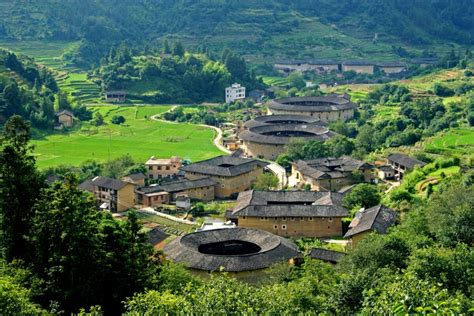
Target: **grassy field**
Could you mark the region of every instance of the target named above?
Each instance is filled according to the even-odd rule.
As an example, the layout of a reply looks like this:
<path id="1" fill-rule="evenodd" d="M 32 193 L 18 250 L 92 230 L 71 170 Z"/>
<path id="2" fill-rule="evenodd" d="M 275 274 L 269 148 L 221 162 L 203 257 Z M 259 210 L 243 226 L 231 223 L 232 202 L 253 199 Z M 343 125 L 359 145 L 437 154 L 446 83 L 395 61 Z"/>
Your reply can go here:
<path id="1" fill-rule="evenodd" d="M 268 76 L 260 76 L 264 83 L 270 86 L 283 86 L 281 87 L 287 86 L 290 82 L 287 77 Z"/>
<path id="2" fill-rule="evenodd" d="M 470 127 L 464 127 L 462 128 L 457 128 L 449 130 L 438 135 L 432 138 L 425 141 L 425 150 L 429 152 L 442 154 L 455 155 L 460 155 L 465 156 L 474 154 L 474 128 Z"/>
<path id="3" fill-rule="evenodd" d="M 87 160 L 91 159 L 99 161 L 106 161 L 129 153 L 136 161 L 143 161 L 153 155 L 157 157 L 168 157 L 176 155 L 195 161 L 213 157 L 221 153 L 213 144 L 214 133 L 212 129 L 189 124 L 176 124 L 154 121 L 144 118 L 155 114 L 162 113 L 170 108 L 169 106 L 135 106 L 129 107 L 102 106 L 90 108 L 95 112 L 100 112 L 104 117 L 107 124 L 98 128 L 85 123 L 69 132 L 58 132 L 41 134 L 33 140 L 38 166 L 44 168 L 65 164 L 78 165 Z M 123 115 L 126 119 L 125 124 L 119 126 L 110 123 L 111 118 L 115 115 Z"/>
<path id="4" fill-rule="evenodd" d="M 452 167 L 442 168 L 437 170 L 433 172 L 426 175 L 426 178 L 420 181 L 415 185 L 415 189 L 421 194 L 425 191 L 428 185 L 431 184 L 435 186 L 436 189 L 436 185 L 443 179 L 442 174 L 445 176 L 451 176 L 460 172 L 460 167 L 458 166 L 450 166 Z"/>

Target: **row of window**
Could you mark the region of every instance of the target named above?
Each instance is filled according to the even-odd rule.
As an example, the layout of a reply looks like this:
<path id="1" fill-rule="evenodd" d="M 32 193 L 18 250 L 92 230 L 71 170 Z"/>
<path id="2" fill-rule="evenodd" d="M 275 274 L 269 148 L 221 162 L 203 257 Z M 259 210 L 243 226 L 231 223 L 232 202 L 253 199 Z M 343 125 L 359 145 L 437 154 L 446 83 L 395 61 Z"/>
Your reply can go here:
<path id="1" fill-rule="evenodd" d="M 279 217 L 281 218 L 275 217 L 260 217 L 260 220 L 263 221 L 271 221 L 269 220 L 277 221 L 275 220 L 280 219 L 283 221 L 287 221 L 288 218 L 290 221 L 294 221 L 298 219 L 301 221 L 306 221 L 304 220 L 312 221 L 315 219 L 312 217 Z M 328 222 L 332 222 L 334 218 L 330 217 L 328 218 Z M 325 216 L 320 219 L 325 220 Z M 247 217 L 243 217 L 244 220 Z"/>
<path id="2" fill-rule="evenodd" d="M 164 167 L 160 166 L 156 166 L 156 168 L 154 169 L 158 170 L 170 170 L 171 167 L 170 166 L 166 166 L 165 169 L 162 168 Z M 149 170 L 153 170 L 154 168 L 154 166 L 149 166 L 148 168 Z M 175 164 L 174 166 L 173 164 L 173 168 L 176 168 Z"/>

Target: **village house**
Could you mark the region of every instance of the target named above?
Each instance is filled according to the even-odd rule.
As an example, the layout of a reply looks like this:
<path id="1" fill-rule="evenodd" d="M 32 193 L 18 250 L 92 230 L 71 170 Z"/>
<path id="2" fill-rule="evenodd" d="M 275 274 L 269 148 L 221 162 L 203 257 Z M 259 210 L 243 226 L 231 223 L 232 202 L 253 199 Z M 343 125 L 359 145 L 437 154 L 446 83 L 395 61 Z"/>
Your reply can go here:
<path id="1" fill-rule="evenodd" d="M 339 71 L 339 63 L 335 61 L 327 60 L 311 60 L 307 61 L 281 61 L 274 64 L 274 68 L 278 71 L 284 74 L 288 74 L 295 71 L 302 72 L 306 72 L 313 71 L 321 73 L 329 72 L 334 71 Z"/>
<path id="2" fill-rule="evenodd" d="M 377 168 L 378 170 L 378 178 L 382 180 L 394 180 L 395 178 L 395 171 L 391 165 L 382 165 Z"/>
<path id="3" fill-rule="evenodd" d="M 319 248 L 312 248 L 310 251 L 309 256 L 310 258 L 324 261 L 333 264 L 337 264 L 346 254 L 343 252 L 335 251 L 327 249 Z"/>
<path id="4" fill-rule="evenodd" d="M 176 205 L 177 209 L 188 210 L 190 210 L 192 205 L 191 203 L 191 199 L 187 196 L 183 196 L 177 196 L 176 199 Z"/>
<path id="5" fill-rule="evenodd" d="M 168 182 L 161 185 L 152 185 L 145 187 L 141 187 L 136 190 L 136 196 L 137 204 L 152 207 L 158 207 L 164 204 L 169 204 L 174 201 L 176 201 L 179 196 L 185 196 L 191 199 L 205 201 L 205 202 L 214 200 L 215 196 L 215 190 L 216 182 L 209 178 L 200 178 L 202 179 L 190 180 L 186 179 L 177 181 Z"/>
<path id="6" fill-rule="evenodd" d="M 399 180 L 402 179 L 406 172 L 413 170 L 417 166 L 422 167 L 427 164 L 423 162 L 400 153 L 396 153 L 390 155 L 387 159 L 387 164 L 391 166 L 394 170 L 394 177 Z"/>
<path id="7" fill-rule="evenodd" d="M 228 219 L 236 222 L 238 227 L 251 228 L 255 228 L 267 231 L 280 236 L 289 237 L 317 237 L 342 236 L 342 218 L 348 216 L 348 212 L 345 208 L 341 206 L 342 195 L 331 192 L 301 191 L 255 191 L 251 190 L 240 193 L 237 200 L 237 204 L 231 213 L 227 213 Z"/>
<path id="8" fill-rule="evenodd" d="M 375 64 L 371 62 L 365 61 L 347 61 L 343 63 L 342 64 L 342 71 L 344 72 L 353 71 L 360 74 L 362 73 L 371 75 L 374 74 L 375 68 Z"/>
<path id="9" fill-rule="evenodd" d="M 123 181 L 132 183 L 138 186 L 144 186 L 146 177 L 143 173 L 139 172 L 140 173 L 133 173 L 123 177 L 122 178 L 121 180 Z"/>
<path id="10" fill-rule="evenodd" d="M 145 164 L 147 171 L 147 175 L 148 179 L 153 180 L 164 178 L 170 178 L 177 177 L 179 173 L 179 169 L 182 165 L 182 160 L 178 157 L 174 156 L 169 159 L 159 159 L 152 156 Z"/>
<path id="11" fill-rule="evenodd" d="M 343 156 L 339 158 L 323 158 L 305 161 L 300 160 L 292 164 L 292 172 L 290 176 L 289 183 L 301 188 L 307 185 L 311 185 L 311 190 L 322 191 L 338 191 L 342 188 L 356 183 L 365 182 L 371 182 L 373 179 L 373 172 L 374 166 L 368 163 L 347 156 Z"/>
<path id="12" fill-rule="evenodd" d="M 397 222 L 398 217 L 396 212 L 382 205 L 378 205 L 368 209 L 364 209 L 358 212 L 350 224 L 349 229 L 343 238 L 349 239 L 348 248 L 351 249 L 355 248 L 362 239 L 369 234 L 374 231 L 381 234 L 386 234 L 389 228 Z"/>
<path id="13" fill-rule="evenodd" d="M 434 65 L 439 62 L 437 58 L 426 57 L 424 58 L 415 58 L 411 60 L 411 63 L 419 66 L 423 68 Z"/>
<path id="14" fill-rule="evenodd" d="M 384 72 L 386 74 L 393 74 L 402 72 L 407 70 L 407 64 L 402 62 L 385 62 L 383 63 L 377 63 L 376 65 L 377 69 Z"/>
<path id="15" fill-rule="evenodd" d="M 209 177 L 217 183 L 215 194 L 217 198 L 230 198 L 245 190 L 249 190 L 256 181 L 257 177 L 263 173 L 263 169 L 269 164 L 260 160 L 242 158 L 231 156 L 221 156 L 184 166 L 180 168 L 185 174 L 185 178 L 193 180 Z"/>
<path id="16" fill-rule="evenodd" d="M 80 189 L 93 193 L 96 198 L 98 208 L 104 210 L 108 210 L 114 213 L 119 212 L 123 212 L 135 206 L 135 185 L 132 183 L 114 179 L 98 176 L 91 180 L 87 180 L 79 185 Z"/>
<path id="17" fill-rule="evenodd" d="M 126 92 L 124 91 L 108 91 L 104 93 L 105 99 L 106 102 L 117 103 L 121 103 L 125 102 L 126 98 Z"/>
<path id="18" fill-rule="evenodd" d="M 226 103 L 231 103 L 236 101 L 245 99 L 246 95 L 246 88 L 237 83 L 235 83 L 225 89 Z"/>
<path id="19" fill-rule="evenodd" d="M 298 115 L 311 116 L 324 122 L 331 122 L 339 120 L 345 121 L 353 117 L 358 104 L 351 101 L 349 95 L 345 94 L 341 95 L 333 94 L 332 95 L 309 97 L 294 97 L 267 101 L 268 115 Z"/>
<path id="20" fill-rule="evenodd" d="M 58 125 L 63 128 L 69 128 L 73 127 L 74 123 L 74 116 L 72 112 L 68 110 L 61 110 L 55 114 L 57 118 Z"/>

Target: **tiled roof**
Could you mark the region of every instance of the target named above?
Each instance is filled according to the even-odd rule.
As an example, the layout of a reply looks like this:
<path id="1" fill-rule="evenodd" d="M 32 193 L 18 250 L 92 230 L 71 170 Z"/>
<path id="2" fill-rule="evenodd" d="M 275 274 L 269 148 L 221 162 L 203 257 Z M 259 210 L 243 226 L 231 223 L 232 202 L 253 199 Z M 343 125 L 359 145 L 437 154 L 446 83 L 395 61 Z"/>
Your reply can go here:
<path id="1" fill-rule="evenodd" d="M 323 158 L 311 160 L 304 161 L 300 160 L 295 163 L 296 169 L 304 175 L 315 179 L 328 178 L 342 178 L 346 176 L 344 173 L 353 172 L 351 171 L 360 170 L 372 169 L 375 167 L 368 163 L 352 158 L 348 156 L 343 156 L 339 158 Z"/>
<path id="2" fill-rule="evenodd" d="M 210 178 L 201 178 L 203 179 L 189 180 L 187 179 L 183 180 L 168 182 L 161 185 L 153 186 L 142 187 L 136 190 L 145 194 L 150 194 L 160 192 L 169 192 L 169 193 L 182 191 L 192 189 L 216 185 L 216 182 Z"/>
<path id="3" fill-rule="evenodd" d="M 201 174 L 206 175 L 212 175 L 230 177 L 237 176 L 242 174 L 247 173 L 257 168 L 262 168 L 269 164 L 268 163 L 254 159 L 248 159 L 231 156 L 221 156 L 214 158 L 184 166 L 179 169 L 186 172 L 192 172 Z"/>
<path id="4" fill-rule="evenodd" d="M 158 227 L 155 227 L 147 233 L 148 238 L 149 242 L 153 245 L 156 245 L 164 240 L 170 236 L 167 234 L 162 230 Z"/>
<path id="5" fill-rule="evenodd" d="M 280 217 L 343 217 L 348 216 L 348 212 L 341 204 L 342 197 L 339 193 L 306 191 L 255 191 L 251 190 L 242 192 L 238 195 L 237 203 L 232 214 L 233 216 Z"/>
<path id="6" fill-rule="evenodd" d="M 400 153 L 396 153 L 391 155 L 388 158 L 389 161 L 394 162 L 409 169 L 413 169 L 416 166 L 423 166 L 427 164 L 421 161 Z"/>
<path id="7" fill-rule="evenodd" d="M 309 256 L 313 259 L 317 259 L 332 263 L 338 263 L 345 255 L 345 253 L 326 249 L 318 248 L 315 248 L 311 249 L 310 254 Z"/>
<path id="8" fill-rule="evenodd" d="M 130 174 L 125 177 L 127 177 L 135 181 L 140 180 L 142 180 L 146 178 L 146 176 L 142 173 L 132 173 L 134 174 Z"/>
<path id="9" fill-rule="evenodd" d="M 374 230 L 379 233 L 384 234 L 387 232 L 388 228 L 395 224 L 397 220 L 397 213 L 394 211 L 382 205 L 378 205 L 368 209 L 363 210 L 356 214 L 356 216 L 351 223 L 350 226 L 351 227 L 344 237 L 347 238 L 366 231 Z"/>
<path id="10" fill-rule="evenodd" d="M 98 186 L 114 190 L 119 190 L 126 186 L 126 185 L 130 184 L 129 182 L 125 182 L 120 180 L 109 178 L 99 176 L 92 179 L 92 183 L 94 186 Z"/>
<path id="11" fill-rule="evenodd" d="M 222 269 L 229 272 L 235 272 L 255 270 L 266 268 L 280 261 L 286 261 L 296 256 L 298 252 L 296 245 L 289 240 L 258 229 L 234 228 L 226 228 L 224 229 L 209 230 L 192 233 L 176 239 L 165 246 L 164 252 L 168 258 L 174 261 L 185 265 L 190 268 L 208 271 L 218 271 Z M 261 250 L 252 253 L 239 255 L 223 255 L 207 254 L 199 251 L 201 245 L 208 244 L 226 242 L 231 242 L 240 241 L 254 244 L 258 246 Z"/>
<path id="12" fill-rule="evenodd" d="M 346 98 L 342 96 L 336 95 L 331 95 L 327 96 L 307 97 L 294 97 L 290 98 L 273 100 L 267 103 L 268 108 L 276 110 L 297 111 L 306 111 L 319 112 L 338 111 L 351 109 L 355 109 L 359 106 L 357 104 L 352 102 Z"/>

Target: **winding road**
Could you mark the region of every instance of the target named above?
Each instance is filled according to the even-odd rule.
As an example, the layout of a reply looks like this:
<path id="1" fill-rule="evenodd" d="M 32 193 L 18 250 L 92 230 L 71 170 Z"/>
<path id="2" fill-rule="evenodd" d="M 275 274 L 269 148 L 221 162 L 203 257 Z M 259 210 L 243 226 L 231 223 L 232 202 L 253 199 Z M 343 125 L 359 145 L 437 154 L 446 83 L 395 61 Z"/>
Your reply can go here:
<path id="1" fill-rule="evenodd" d="M 219 128 L 217 127 L 204 124 L 195 124 L 195 125 L 213 129 L 217 132 L 217 136 L 215 138 L 213 142 L 216 147 L 220 150 L 228 154 L 232 154 L 232 151 L 228 150 L 222 143 L 223 135 L 223 131 Z M 164 122 L 172 124 L 179 124 L 181 123 L 166 120 L 159 118 L 162 115 L 167 112 L 171 112 L 177 108 L 177 106 L 172 106 L 168 111 L 150 116 L 151 120 Z"/>

